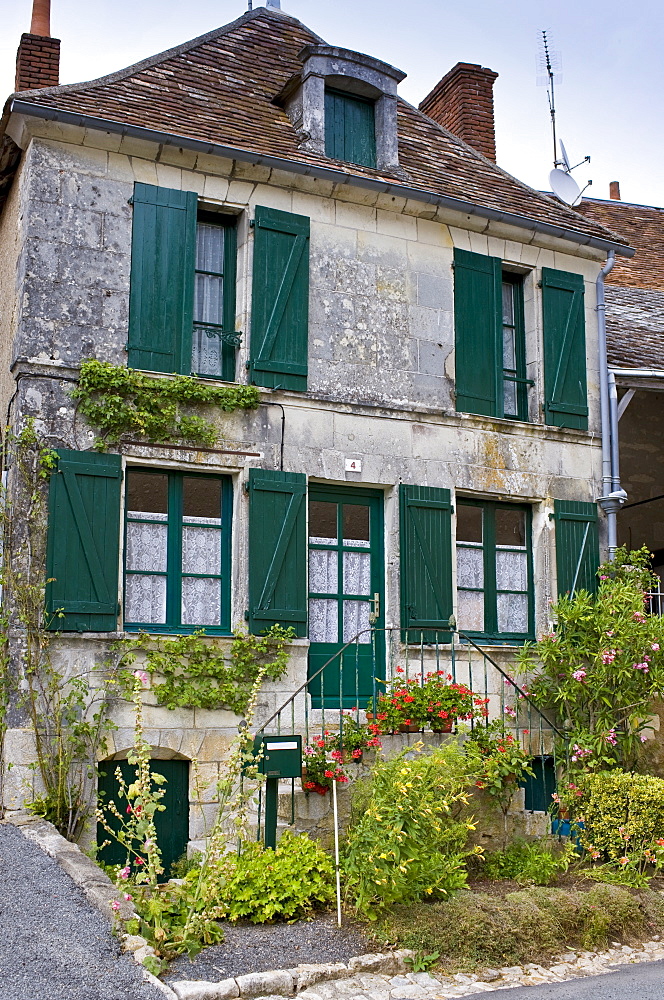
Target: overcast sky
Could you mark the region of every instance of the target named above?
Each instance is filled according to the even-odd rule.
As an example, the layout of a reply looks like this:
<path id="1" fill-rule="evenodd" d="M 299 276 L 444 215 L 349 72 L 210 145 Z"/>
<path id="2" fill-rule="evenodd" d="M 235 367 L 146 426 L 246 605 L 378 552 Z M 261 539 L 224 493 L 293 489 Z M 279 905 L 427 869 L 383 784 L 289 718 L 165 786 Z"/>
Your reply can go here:
<path id="1" fill-rule="evenodd" d="M 495 88 L 498 163 L 534 187 L 544 188 L 553 162 L 546 89 L 536 85 L 538 35 L 543 27 L 550 31 L 553 47 L 562 57 L 562 83 L 557 87 L 558 129 L 573 164 L 588 154 L 593 158 L 573 172 L 581 186 L 593 179 L 588 195 L 607 199 L 609 180 L 619 180 L 623 200 L 664 207 L 664 60 L 662 56 L 664 9 L 660 0 L 605 0 L 602 4 L 569 0 L 454 0 L 281 0 L 284 11 L 295 16 L 330 43 L 359 50 L 394 64 L 409 74 L 399 88 L 403 97 L 415 105 L 456 61 L 480 63 L 500 73 Z M 246 0 L 112 0 L 52 0 L 52 34 L 61 39 L 61 83 L 71 83 L 94 78 L 121 68 L 233 20 L 246 10 Z M 0 89 L 4 96 L 13 90 L 16 49 L 22 32 L 30 29 L 31 0 L 0 0 L 3 28 L 0 43 Z"/>

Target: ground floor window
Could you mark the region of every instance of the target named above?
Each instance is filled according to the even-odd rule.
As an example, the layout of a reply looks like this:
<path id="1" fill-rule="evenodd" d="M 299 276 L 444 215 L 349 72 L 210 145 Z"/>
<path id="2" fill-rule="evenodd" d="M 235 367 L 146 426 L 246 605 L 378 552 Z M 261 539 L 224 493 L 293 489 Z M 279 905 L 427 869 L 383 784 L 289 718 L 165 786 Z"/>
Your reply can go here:
<path id="1" fill-rule="evenodd" d="M 522 639 L 533 635 L 533 605 L 530 512 L 529 507 L 459 498 L 457 505 L 457 617 L 459 630 L 485 638 Z"/>
<path id="2" fill-rule="evenodd" d="M 192 631 L 201 627 L 211 631 L 228 631 L 230 624 L 230 568 L 231 484 L 228 477 L 146 469 L 128 469 L 126 481 L 125 594 L 124 615 L 126 628 L 149 627 L 154 631 Z"/>

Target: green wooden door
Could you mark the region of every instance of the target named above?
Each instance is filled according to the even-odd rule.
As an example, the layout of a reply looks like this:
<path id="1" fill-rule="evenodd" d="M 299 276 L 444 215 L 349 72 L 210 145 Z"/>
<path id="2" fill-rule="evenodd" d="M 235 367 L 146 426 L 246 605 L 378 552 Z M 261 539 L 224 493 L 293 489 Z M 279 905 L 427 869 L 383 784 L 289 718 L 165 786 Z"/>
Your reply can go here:
<path id="1" fill-rule="evenodd" d="M 150 767 L 152 772 L 160 774 L 166 779 L 165 792 L 160 804 L 166 807 L 164 811 L 157 811 L 155 818 L 157 841 L 161 851 L 164 870 L 163 881 L 170 877 L 171 864 L 185 852 L 189 838 L 189 761 L 177 759 L 172 760 L 151 760 Z M 136 766 L 125 760 L 104 761 L 99 767 L 98 792 L 100 808 L 112 799 L 122 814 L 126 808 L 126 802 L 118 800 L 118 781 L 115 773 L 119 767 L 125 783 L 136 781 Z M 105 865 L 126 864 L 126 854 L 121 845 L 113 840 L 99 852 L 99 858 Z M 99 823 L 97 829 L 97 843 L 102 845 L 108 836 Z M 109 815 L 110 826 L 114 826 L 117 822 Z"/>
<path id="2" fill-rule="evenodd" d="M 376 631 L 374 639 L 370 630 L 372 624 L 379 630 L 384 627 L 383 512 L 383 496 L 377 491 L 340 488 L 330 491 L 309 485 L 309 677 L 313 676 L 322 666 L 360 633 L 359 640 L 342 653 L 343 661 L 340 671 L 340 658 L 335 659 L 309 686 L 313 707 L 364 707 L 374 692 L 374 677 L 384 677 L 384 631 Z"/>

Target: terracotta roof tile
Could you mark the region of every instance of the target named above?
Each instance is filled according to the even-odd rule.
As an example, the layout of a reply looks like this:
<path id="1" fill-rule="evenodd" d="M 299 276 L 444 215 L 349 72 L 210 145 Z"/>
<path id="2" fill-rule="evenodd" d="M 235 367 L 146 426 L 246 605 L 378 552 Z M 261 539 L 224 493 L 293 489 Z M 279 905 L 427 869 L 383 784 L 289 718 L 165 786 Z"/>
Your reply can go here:
<path id="1" fill-rule="evenodd" d="M 298 147 L 296 133 L 285 111 L 275 103 L 275 98 L 302 67 L 297 55 L 305 44 L 322 41 L 296 19 L 260 7 L 220 29 L 115 74 L 87 83 L 27 92 L 32 103 L 283 158 L 339 169 L 349 174 L 388 180 L 391 184 L 412 187 L 604 239 L 616 240 L 604 227 L 524 185 L 404 101 L 399 101 L 399 155 L 406 177 L 398 178 L 317 155 Z"/>
<path id="2" fill-rule="evenodd" d="M 618 234 L 637 251 L 632 258 L 617 257 L 615 266 L 607 277 L 607 283 L 636 288 L 664 289 L 664 208 L 651 207 L 614 200 L 584 199 L 576 211 Z"/>
<path id="3" fill-rule="evenodd" d="M 664 371 L 664 291 L 640 288 L 621 287 L 606 284 L 607 319 L 607 341 L 609 362 L 612 366 L 622 368 L 646 368 Z"/>

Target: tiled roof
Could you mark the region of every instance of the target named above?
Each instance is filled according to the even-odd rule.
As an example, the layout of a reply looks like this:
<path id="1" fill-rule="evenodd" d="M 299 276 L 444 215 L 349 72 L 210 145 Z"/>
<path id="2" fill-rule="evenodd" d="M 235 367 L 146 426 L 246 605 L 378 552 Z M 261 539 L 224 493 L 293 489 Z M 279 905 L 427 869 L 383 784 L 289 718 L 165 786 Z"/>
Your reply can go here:
<path id="1" fill-rule="evenodd" d="M 607 283 L 636 288 L 664 289 L 664 208 L 660 208 L 627 203 L 617 200 L 584 199 L 576 211 L 618 234 L 636 250 L 635 255 L 630 260 L 623 257 L 617 258 L 615 266 L 607 277 Z"/>
<path id="2" fill-rule="evenodd" d="M 283 108 L 274 99 L 302 68 L 298 55 L 304 45 L 322 40 L 293 17 L 259 8 L 224 27 L 115 74 L 87 83 L 22 93 L 21 98 L 31 103 L 159 131 L 175 135 L 339 170 L 433 193 L 610 241 L 625 242 L 595 222 L 522 184 L 404 101 L 399 101 L 399 157 L 406 176 L 381 175 L 378 171 L 334 161 L 298 147 L 296 132 Z"/>
<path id="3" fill-rule="evenodd" d="M 651 289 L 623 287 L 607 284 L 605 291 L 607 308 L 607 342 L 609 362 L 612 366 L 620 368 L 642 368 L 664 370 L 664 292 Z"/>
<path id="4" fill-rule="evenodd" d="M 632 258 L 617 257 L 614 267 L 606 278 L 607 332 L 609 363 L 614 367 L 664 370 L 664 209 L 627 203 L 616 200 L 584 199 L 578 209 L 584 215 L 622 235 L 636 251 Z"/>

